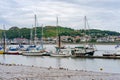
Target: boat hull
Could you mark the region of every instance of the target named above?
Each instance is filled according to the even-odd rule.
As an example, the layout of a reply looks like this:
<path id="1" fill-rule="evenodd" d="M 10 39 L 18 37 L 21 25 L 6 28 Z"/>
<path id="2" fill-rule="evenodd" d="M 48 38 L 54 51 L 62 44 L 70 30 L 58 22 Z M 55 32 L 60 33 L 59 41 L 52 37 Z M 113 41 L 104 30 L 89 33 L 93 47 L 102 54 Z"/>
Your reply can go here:
<path id="1" fill-rule="evenodd" d="M 120 54 L 103 54 L 103 56 L 120 56 Z"/>
<path id="2" fill-rule="evenodd" d="M 27 56 L 43 56 L 47 53 L 45 52 L 23 52 L 22 55 Z"/>
<path id="3" fill-rule="evenodd" d="M 5 54 L 15 55 L 19 55 L 21 53 L 17 52 L 5 52 Z"/>
<path id="4" fill-rule="evenodd" d="M 90 51 L 92 52 L 80 53 L 72 53 L 72 56 L 76 57 L 87 56 L 93 56 L 95 51 Z"/>
<path id="5" fill-rule="evenodd" d="M 5 51 L 0 51 L 0 54 L 3 54 L 4 52 Z"/>
<path id="6" fill-rule="evenodd" d="M 72 55 L 68 54 L 52 54 L 49 56 L 56 57 L 70 57 Z"/>

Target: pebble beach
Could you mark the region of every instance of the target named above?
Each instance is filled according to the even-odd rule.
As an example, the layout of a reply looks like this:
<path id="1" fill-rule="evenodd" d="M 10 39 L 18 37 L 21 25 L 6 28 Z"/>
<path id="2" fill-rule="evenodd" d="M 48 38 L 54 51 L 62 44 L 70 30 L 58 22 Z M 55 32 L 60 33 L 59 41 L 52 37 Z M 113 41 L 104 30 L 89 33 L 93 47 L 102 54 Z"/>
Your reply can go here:
<path id="1" fill-rule="evenodd" d="M 89 71 L 77 70 L 70 70 L 62 68 L 53 68 L 51 67 L 47 68 L 43 67 L 29 66 L 22 65 L 10 64 L 0 64 L 0 80 L 120 80 L 120 74 L 118 73 L 112 73 L 96 72 Z"/>

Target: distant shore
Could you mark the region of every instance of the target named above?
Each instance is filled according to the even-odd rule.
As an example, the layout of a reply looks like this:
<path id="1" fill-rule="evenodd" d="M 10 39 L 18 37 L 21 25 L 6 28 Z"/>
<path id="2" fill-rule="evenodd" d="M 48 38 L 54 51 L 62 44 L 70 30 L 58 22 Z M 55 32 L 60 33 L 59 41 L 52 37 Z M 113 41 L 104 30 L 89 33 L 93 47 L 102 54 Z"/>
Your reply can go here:
<path id="1" fill-rule="evenodd" d="M 98 42 L 100 43 L 95 42 L 94 43 L 90 43 L 90 44 L 101 45 L 115 45 L 120 44 L 120 42 L 116 42 L 112 43 L 113 42 L 109 43 L 111 42 Z M 61 44 L 69 45 L 69 44 L 74 45 L 78 44 L 76 45 L 81 44 L 87 44 L 85 43 L 66 43 L 64 42 Z M 56 45 L 56 43 L 44 43 L 44 45 L 51 45 L 49 44 L 53 45 Z M 10 45 L 20 45 L 18 44 L 7 44 Z M 30 45 L 28 44 L 22 44 L 25 45 Z M 39 42 L 39 44 L 40 44 L 40 43 Z"/>
<path id="2" fill-rule="evenodd" d="M 103 42 L 99 43 L 95 42 L 94 43 L 90 43 L 90 44 L 99 45 L 115 45 L 120 44 L 120 42 L 113 43 L 107 42 L 109 43 L 105 42 L 107 43 Z M 70 45 L 76 45 L 83 44 L 87 44 L 85 43 L 63 43 L 61 44 Z M 47 45 L 46 43 L 45 45 Z"/>
<path id="3" fill-rule="evenodd" d="M 39 67 L 31 66 L 18 65 L 12 64 L 0 64 L 0 80 L 120 80 L 120 74 L 112 73 L 105 73 L 101 71 L 101 72 L 84 71 L 82 70 L 70 70 L 62 68 L 58 68 L 58 69 L 50 67 L 48 68 Z"/>

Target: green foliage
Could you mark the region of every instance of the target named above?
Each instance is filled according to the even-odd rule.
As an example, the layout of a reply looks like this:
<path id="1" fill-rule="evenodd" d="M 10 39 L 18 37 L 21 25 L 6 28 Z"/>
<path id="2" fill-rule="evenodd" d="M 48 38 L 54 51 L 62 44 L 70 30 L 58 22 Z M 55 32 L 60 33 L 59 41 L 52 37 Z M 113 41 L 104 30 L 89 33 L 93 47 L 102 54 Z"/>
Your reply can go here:
<path id="1" fill-rule="evenodd" d="M 80 30 L 75 30 L 70 28 L 58 26 L 59 27 L 53 26 L 47 26 L 43 27 L 43 37 L 56 37 L 57 35 L 66 36 L 73 36 L 71 37 L 78 36 L 84 36 L 85 34 L 86 32 L 86 34 L 91 36 L 92 38 L 96 38 L 110 36 L 119 36 L 120 34 L 120 33 L 112 31 L 106 31 L 94 29 L 86 30 L 86 31 L 82 29 Z M 32 36 L 34 39 L 35 29 L 35 28 L 19 28 L 15 26 L 13 27 L 12 27 L 8 30 L 5 31 L 8 39 L 19 38 L 21 37 L 24 38 L 30 39 L 30 33 L 32 29 L 32 31 L 33 36 Z M 42 34 L 42 27 L 36 27 L 36 29 L 37 37 L 40 38 L 41 38 Z M 3 30 L 0 30 L 0 37 L 2 37 L 2 34 Z M 93 42 L 94 42 L 94 40 L 90 41 Z M 76 41 L 79 42 L 79 41 L 80 40 Z M 72 43 L 72 40 L 71 41 Z"/>
<path id="2" fill-rule="evenodd" d="M 73 39 L 72 38 L 68 38 L 68 42 L 73 42 Z"/>
<path id="3" fill-rule="evenodd" d="M 0 30 L 0 38 L 2 38 L 2 30 Z"/>
<path id="4" fill-rule="evenodd" d="M 76 43 L 79 43 L 80 41 L 80 39 L 78 39 L 77 38 Z"/>
<path id="5" fill-rule="evenodd" d="M 91 39 L 90 43 L 91 42 L 96 42 L 96 40 L 95 39 Z"/>

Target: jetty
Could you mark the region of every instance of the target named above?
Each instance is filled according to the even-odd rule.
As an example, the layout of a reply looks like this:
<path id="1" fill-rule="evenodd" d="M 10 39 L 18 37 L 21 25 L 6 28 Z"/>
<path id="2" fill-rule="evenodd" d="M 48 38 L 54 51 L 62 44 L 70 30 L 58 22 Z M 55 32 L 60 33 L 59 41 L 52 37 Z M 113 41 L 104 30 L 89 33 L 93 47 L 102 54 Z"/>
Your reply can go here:
<path id="1" fill-rule="evenodd" d="M 70 56 L 73 58 L 94 58 L 107 59 L 120 59 L 120 56 L 78 56 L 80 57 L 74 56 Z"/>

